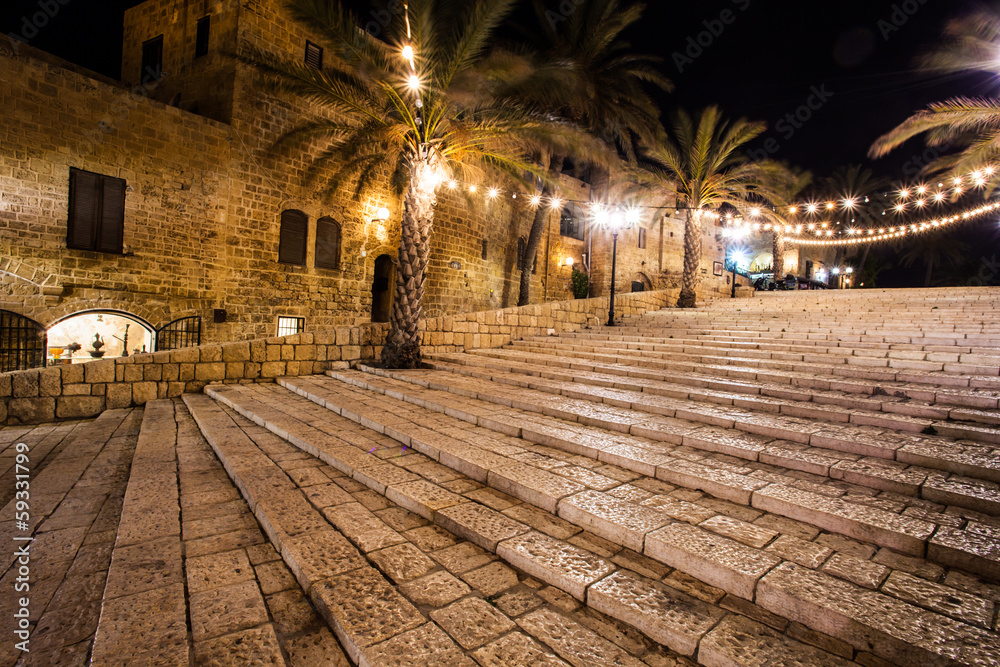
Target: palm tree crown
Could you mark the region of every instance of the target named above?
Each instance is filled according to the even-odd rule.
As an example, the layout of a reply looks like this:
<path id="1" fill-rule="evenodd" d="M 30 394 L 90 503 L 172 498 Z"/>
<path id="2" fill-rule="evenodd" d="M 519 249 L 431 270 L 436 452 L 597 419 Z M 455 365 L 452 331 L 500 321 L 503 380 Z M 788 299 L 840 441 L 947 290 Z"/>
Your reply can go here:
<path id="1" fill-rule="evenodd" d="M 524 77 L 509 81 L 503 93 L 510 98 L 544 108 L 551 114 L 572 120 L 630 161 L 634 161 L 636 141 L 653 142 L 659 128 L 659 110 L 643 88 L 650 85 L 666 90 L 672 89 L 671 83 L 654 69 L 659 58 L 633 53 L 622 36 L 625 30 L 640 20 L 646 5 L 636 3 L 623 7 L 619 0 L 580 0 L 572 13 L 559 21 L 552 20 L 551 13 L 541 1 L 535 0 L 534 7 L 540 31 L 533 39 L 536 47 L 535 64 Z M 539 210 L 535 213 L 526 248 L 527 257 L 533 257 L 543 234 L 547 211 Z M 557 178 L 569 154 L 558 151 L 543 157 L 553 179 Z M 529 302 L 531 267 L 527 261 L 521 276 L 519 304 L 525 306 Z M 602 171 L 611 165 L 605 157 L 590 165 Z M 586 155 L 572 154 L 577 162 L 587 163 Z M 551 190 L 540 193 L 546 197 L 554 194 Z"/>
<path id="2" fill-rule="evenodd" d="M 766 130 L 765 123 L 745 120 L 725 121 L 718 107 L 706 108 L 697 120 L 684 111 L 678 113 L 671 125 L 671 135 L 663 139 L 649 151 L 649 157 L 658 165 L 652 168 L 653 176 L 667 188 L 676 192 L 677 206 L 686 210 L 684 271 L 679 307 L 694 307 L 701 253 L 702 221 L 706 211 L 727 205 L 745 213 L 756 203 L 770 203 L 777 200 L 779 184 L 788 178 L 787 170 L 773 161 L 751 162 L 742 148 Z M 762 214 L 770 216 L 770 209 L 765 206 L 761 208 Z"/>
<path id="3" fill-rule="evenodd" d="M 383 351 L 383 364 L 409 368 L 420 362 L 418 324 L 438 189 L 445 178 L 477 180 L 485 173 L 500 173 L 519 180 L 526 174 L 544 175 L 527 156 L 550 149 L 587 156 L 596 149 L 573 125 L 524 102 L 494 96 L 494 81 L 483 67 L 496 27 L 508 16 L 515 0 L 423 0 L 402 16 L 394 16 L 381 41 L 360 28 L 361 23 L 335 0 L 288 0 L 291 15 L 323 38 L 332 62 L 322 70 L 260 49 L 250 49 L 243 59 L 257 67 L 272 90 L 309 103 L 313 117 L 289 130 L 278 143 L 310 145 L 316 152 L 308 176 L 321 181 L 328 196 L 350 184 L 357 195 L 388 177 L 397 192 L 405 194 L 397 281 L 390 328 Z"/>
<path id="4" fill-rule="evenodd" d="M 935 160 L 926 169 L 929 173 L 945 172 L 952 176 L 973 171 L 1000 158 L 1000 100 L 993 98 L 956 97 L 945 101 L 931 104 L 927 109 L 918 112 L 875 142 L 870 151 L 871 157 L 882 157 L 917 135 L 926 134 L 928 145 L 940 147 L 959 146 L 961 151 Z M 947 73 L 970 71 L 1000 72 L 1000 14 L 993 11 L 981 10 L 950 22 L 945 29 L 946 40 L 943 46 L 921 58 L 921 67 L 930 72 Z M 987 189 L 990 193 L 999 183 L 995 177 Z"/>

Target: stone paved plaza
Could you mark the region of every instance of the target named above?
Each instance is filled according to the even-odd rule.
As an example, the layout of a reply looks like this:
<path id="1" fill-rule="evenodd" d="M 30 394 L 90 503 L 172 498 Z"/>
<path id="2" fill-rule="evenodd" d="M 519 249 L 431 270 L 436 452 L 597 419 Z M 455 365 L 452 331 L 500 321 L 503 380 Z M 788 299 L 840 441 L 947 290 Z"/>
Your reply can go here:
<path id="1" fill-rule="evenodd" d="M 664 310 L 626 319 L 621 325 L 520 340 L 501 348 L 430 354 L 424 370 L 387 372 L 364 365 L 257 384 L 209 384 L 203 392 L 105 412 L 95 419 L 0 429 L 4 534 L 14 533 L 14 444 L 30 444 L 32 465 L 31 653 L 18 654 L 5 631 L 0 665 L 213 665 L 672 666 L 1000 665 L 997 607 L 1000 601 L 1000 325 L 994 318 L 1000 290 L 771 293 L 714 303 L 695 311 Z M 2 623 L 12 620 L 17 562 L 4 561 Z"/>

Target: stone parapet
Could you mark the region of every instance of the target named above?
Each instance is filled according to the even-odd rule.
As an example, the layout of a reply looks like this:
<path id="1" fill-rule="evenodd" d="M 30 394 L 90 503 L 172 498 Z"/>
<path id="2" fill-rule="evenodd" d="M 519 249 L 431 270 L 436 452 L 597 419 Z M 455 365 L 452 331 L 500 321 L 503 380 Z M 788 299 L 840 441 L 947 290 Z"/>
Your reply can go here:
<path id="1" fill-rule="evenodd" d="M 149 400 L 178 397 L 183 393 L 198 393 L 209 383 L 241 384 L 274 381 L 276 377 L 311 375 L 359 361 L 377 359 L 389 324 L 362 324 L 288 336 L 186 348 L 76 364 L 0 374 L 0 424 L 26 424 L 93 417 L 107 410 L 143 405 Z M 424 348 L 427 352 L 454 352 L 469 349 L 499 347 L 522 337 L 574 331 L 606 321 L 608 310 L 608 297 L 548 303 L 426 319 L 422 324 Z M 622 294 L 616 298 L 616 316 L 634 316 L 673 305 L 678 293 L 674 290 Z"/>

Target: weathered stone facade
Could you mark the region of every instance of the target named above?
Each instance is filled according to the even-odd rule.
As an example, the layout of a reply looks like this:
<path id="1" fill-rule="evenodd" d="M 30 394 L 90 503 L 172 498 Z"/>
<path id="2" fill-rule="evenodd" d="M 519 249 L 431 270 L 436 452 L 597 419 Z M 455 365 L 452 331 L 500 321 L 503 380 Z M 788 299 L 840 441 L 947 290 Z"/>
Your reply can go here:
<path id="1" fill-rule="evenodd" d="M 149 0 L 126 13 L 122 84 L 84 71 L 24 45 L 15 53 L 0 46 L 0 94 L 8 121 L 0 129 L 0 307 L 28 316 L 45 327 L 75 312 L 106 308 L 134 314 L 156 328 L 184 316 L 201 316 L 203 343 L 275 336 L 277 316 L 305 317 L 306 332 L 370 321 L 375 260 L 382 255 L 396 258 L 401 201 L 385 187 L 360 200 L 344 192 L 325 198 L 305 177 L 310 155 L 270 149 L 274 142 L 302 113 L 287 101 L 261 93 L 248 69 L 225 56 L 246 43 L 302 56 L 309 36 L 284 14 L 277 0 L 242 3 L 231 0 Z M 526 201 L 506 196 L 494 201 L 443 194 L 436 217 L 425 305 L 427 317 L 508 307 L 518 302 L 517 239 L 528 234 L 532 215 Z M 123 255 L 67 249 L 66 245 L 70 167 L 124 179 L 127 184 Z M 605 230 L 587 230 L 594 237 L 584 242 L 559 235 L 559 214 L 553 210 L 539 253 L 530 296 L 533 303 L 571 298 L 569 256 L 579 265 L 589 251 L 594 295 L 608 294 L 611 238 Z M 619 241 L 618 291 L 629 292 L 634 281 L 650 288 L 673 286 L 683 256 L 681 221 L 649 210 L 645 249 L 638 249 L 636 230 L 623 233 Z M 286 209 L 299 209 L 309 217 L 308 255 L 304 267 L 278 263 L 279 215 Z M 343 229 L 339 270 L 316 268 L 314 257 L 317 219 L 331 216 Z M 712 277 L 712 262 L 723 259 L 715 230 L 706 229 L 703 269 L 705 290 L 724 291 L 724 279 Z M 142 72 L 142 43 L 163 34 L 162 78 Z M 210 15 L 209 53 L 195 58 L 196 25 Z M 564 198 L 588 202 L 590 186 L 565 176 Z M 382 229 L 374 221 L 374 211 L 384 206 L 392 213 Z M 213 308 L 227 311 L 225 323 L 213 323 Z"/>

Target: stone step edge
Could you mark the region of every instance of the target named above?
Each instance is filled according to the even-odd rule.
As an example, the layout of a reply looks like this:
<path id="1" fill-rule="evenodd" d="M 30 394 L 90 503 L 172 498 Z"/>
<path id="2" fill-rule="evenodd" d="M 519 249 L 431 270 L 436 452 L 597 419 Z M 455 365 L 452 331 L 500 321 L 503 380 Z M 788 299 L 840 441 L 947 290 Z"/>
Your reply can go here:
<path id="1" fill-rule="evenodd" d="M 826 438 L 823 443 L 811 443 L 811 436 L 808 442 L 797 440 L 802 444 L 820 448 L 836 450 L 891 460 L 895 460 L 902 463 L 940 470 L 1000 483 L 1000 469 L 994 469 L 949 459 L 940 459 L 933 457 L 921 456 L 919 461 L 913 459 L 905 446 L 891 451 L 887 448 L 865 448 L 857 450 L 834 439 Z M 951 423 L 945 422 L 941 427 L 945 432 L 943 436 L 952 437 L 947 431 L 953 430 Z M 754 435 L 758 435 L 755 431 L 741 429 L 738 423 L 734 423 L 733 428 Z M 996 449 L 992 443 L 982 442 L 974 446 Z M 363 364 L 358 364 L 357 368 L 368 367 Z M 483 354 L 488 358 L 502 358 Z M 718 425 L 711 421 L 705 421 L 710 425 Z M 795 440 L 795 435 L 784 439 Z M 854 426 L 868 426 L 863 424 L 854 424 Z M 837 425 L 845 425 L 838 422 Z"/>
<path id="2" fill-rule="evenodd" d="M 932 457 L 924 457 L 920 464 L 886 457 L 876 457 L 905 464 L 908 468 L 922 473 L 927 472 L 940 471 L 976 477 L 988 482 L 1000 483 L 1000 468 L 994 471 L 984 470 L 977 476 L 976 471 L 956 471 L 954 463 L 946 460 Z M 491 372 L 475 370 L 479 367 L 463 365 L 458 362 L 436 361 L 437 357 L 424 363 L 430 369 L 454 373 L 469 377 L 483 378 L 506 385 L 521 386 L 519 381 L 510 378 L 500 377 Z M 955 504 L 966 508 L 991 514 L 1000 514 L 1000 506 L 994 507 L 982 499 L 954 497 L 950 496 L 945 504 Z M 853 469 L 849 474 L 853 483 L 875 489 L 903 491 L 896 488 L 886 488 L 887 481 L 884 477 L 866 475 Z M 782 460 L 781 465 L 790 469 L 817 474 L 816 465 L 805 461 L 798 461 L 793 458 Z M 722 452 L 740 458 L 751 461 L 759 461 L 758 452 L 754 450 L 740 450 L 733 448 Z M 849 447 L 837 447 L 837 441 L 820 445 L 805 443 L 813 447 L 855 454 L 860 454 L 856 451 L 849 451 Z M 937 501 L 940 497 L 937 487 L 932 487 L 930 492 L 933 497 L 924 496 L 923 483 L 907 491 L 917 493 L 928 500 Z M 648 411 L 636 406 L 642 404 L 630 402 L 630 409 L 648 413 L 654 416 L 663 416 L 661 412 Z M 530 388 L 570 398 L 582 398 L 565 394 L 562 390 L 557 394 L 553 391 L 529 385 Z M 837 466 L 833 465 L 825 474 L 832 479 L 844 479 L 830 474 Z M 660 395 L 641 391 L 622 389 L 651 397 Z M 716 451 L 690 442 L 689 446 L 706 451 Z M 556 380 L 555 378 L 543 377 L 542 381 L 549 379 L 560 382 L 578 382 L 575 378 L 568 380 Z M 609 405 L 616 405 L 596 396 L 594 402 Z M 367 372 L 371 367 L 360 363 L 356 368 Z M 580 381 L 581 386 L 600 387 L 603 385 L 589 383 Z M 394 373 L 387 376 L 397 379 L 404 379 L 403 375 Z M 516 372 L 495 369 L 511 375 L 520 375 Z M 714 425 L 710 419 L 699 423 Z M 842 425 L 846 422 L 832 422 L 836 425 Z M 453 355 L 439 355 L 440 359 Z M 430 388 L 439 388 L 434 382 Z M 699 402 L 694 399 L 677 399 Z M 528 374 L 523 377 L 536 377 Z M 591 392 L 581 391 L 585 395 Z M 756 435 L 748 431 L 747 435 Z"/>
<path id="3" fill-rule="evenodd" d="M 499 514 L 494 510 L 474 501 L 468 500 L 455 506 L 436 511 L 419 512 L 417 507 L 404 505 L 437 525 L 495 554 L 507 563 L 572 596 L 593 609 L 605 613 L 634 628 L 652 640 L 689 657 L 695 657 L 702 638 L 715 628 L 718 622 L 732 613 L 710 603 L 693 598 L 682 592 L 611 563 L 602 557 L 574 545 L 573 549 L 586 553 L 599 562 L 606 562 L 609 570 L 582 587 L 576 586 L 542 568 L 533 566 L 517 546 L 517 542 L 536 536 L 549 540 L 555 540 L 501 514 L 507 523 L 518 524 L 524 530 L 512 536 L 497 540 L 476 531 L 473 523 L 462 524 L 453 507 L 475 505 L 485 514 Z M 666 587 L 674 602 L 678 602 L 675 613 L 684 614 L 686 607 L 703 609 L 702 614 L 716 618 L 695 641 L 666 632 L 652 619 L 640 619 L 637 624 L 635 614 L 624 607 L 609 603 L 606 597 L 591 595 L 591 589 L 605 583 L 614 575 L 624 574 L 630 579 L 630 583 L 652 597 L 662 597 Z M 361 474 L 294 434 L 283 431 L 219 391 L 208 385 L 205 393 L 214 400 L 228 406 L 249 420 L 261 426 L 312 456 L 316 457 L 392 501 L 391 487 L 382 486 L 370 477 Z M 800 642 L 791 637 L 783 636 L 791 646 L 803 647 L 805 652 L 823 650 Z"/>
<path id="4" fill-rule="evenodd" d="M 654 559 L 663 562 L 670 567 L 683 571 L 686 564 L 683 559 L 673 559 L 669 564 L 663 561 L 662 557 L 658 558 L 657 555 L 662 555 L 663 552 L 659 550 L 659 547 L 656 548 L 660 553 L 655 554 L 648 552 L 644 549 L 643 552 L 646 555 Z M 315 396 L 311 396 L 307 390 L 301 389 L 296 389 L 286 384 L 282 384 L 291 390 L 306 398 L 308 398 L 314 402 L 330 409 L 331 407 L 327 401 Z M 740 584 L 745 586 L 745 583 L 738 583 L 733 587 L 726 587 L 725 582 L 721 581 L 717 581 L 711 585 L 722 587 L 725 591 L 728 588 L 727 592 L 730 592 L 740 597 L 740 595 L 734 591 L 739 589 Z M 756 603 L 756 587 L 759 583 L 761 578 L 769 571 L 774 568 L 772 564 L 772 567 L 768 567 L 766 571 L 761 573 L 760 577 L 756 579 L 753 585 L 754 593 L 750 596 L 750 600 Z M 868 645 L 864 642 L 856 641 L 851 644 L 858 650 L 861 651 L 868 649 Z M 396 439 L 401 442 L 404 442 L 398 437 L 403 435 L 398 432 L 394 434 L 390 432 L 392 430 L 387 428 L 385 434 Z M 349 414 L 345 415 L 348 418 L 361 423 L 360 416 L 352 414 L 348 410 Z M 575 521 L 573 521 L 566 517 L 570 522 L 583 528 L 593 530 L 595 527 L 580 526 L 580 524 Z M 788 620 L 797 620 L 802 623 L 803 619 L 799 618 L 791 618 L 779 614 L 777 615 Z M 721 536 L 712 535 L 712 539 L 717 539 L 721 542 L 729 539 Z M 286 381 L 294 381 L 299 378 L 279 378 L 279 383 Z M 415 448 L 419 448 L 419 444 L 411 442 L 411 446 Z M 530 499 L 523 498 L 521 499 L 530 503 Z M 853 584 L 849 584 L 846 582 L 842 582 L 849 586 L 853 586 Z M 764 607 L 765 610 L 774 613 L 766 607 Z M 907 603 L 900 601 L 898 601 L 902 604 L 906 605 Z M 922 658 L 926 658 L 929 656 L 925 654 Z M 695 526 L 690 526 L 690 528 L 698 528 Z M 673 524 L 676 525 L 684 525 L 682 524 Z M 750 547 L 746 547 L 747 549 L 751 549 Z M 828 575 L 824 575 L 831 579 Z M 795 597 L 791 596 L 789 593 L 789 597 Z M 693 574 L 688 576 L 694 576 Z M 859 587 L 858 590 L 862 590 Z M 883 593 L 878 595 L 884 595 Z M 927 613 L 933 613 L 932 611 Z M 720 576 L 725 576 L 724 574 Z M 694 578 L 698 578 L 697 576 Z"/>
<path id="5" fill-rule="evenodd" d="M 686 376 L 694 376 L 690 384 L 697 387 L 703 382 L 732 380 L 822 390 L 830 388 L 847 393 L 871 396 L 888 390 L 898 391 L 902 398 L 919 399 L 939 404 L 967 408 L 994 409 L 993 400 L 1000 406 L 1000 398 L 988 397 L 984 400 L 975 400 L 975 394 L 965 390 L 1000 388 L 1000 378 L 995 382 L 987 377 L 977 384 L 970 382 L 960 386 L 935 386 L 892 379 L 850 376 L 812 374 L 802 377 L 793 374 L 762 371 L 758 368 L 727 365 L 708 366 L 711 373 L 698 371 L 698 365 L 657 360 L 655 368 L 647 365 L 620 364 L 616 358 L 607 361 L 591 358 L 599 356 L 555 358 L 527 348 L 518 348 L 512 344 L 501 348 L 481 348 L 465 350 L 465 354 L 497 359 L 523 361 L 525 356 L 532 356 L 537 364 L 566 369 L 583 368 L 593 371 L 626 377 L 646 377 L 656 369 L 682 375 L 672 379 L 683 384 Z"/>
<path id="6" fill-rule="evenodd" d="M 846 464 L 835 464 L 824 472 L 817 472 L 816 465 L 806 460 L 785 457 L 780 460 L 780 465 L 787 469 L 823 475 L 831 479 L 849 480 L 849 483 L 880 490 L 895 490 L 901 493 L 900 484 L 876 475 L 870 475 L 857 468 L 852 469 Z M 989 514 L 1000 514 L 1000 504 L 987 499 L 961 493 L 959 488 L 936 485 L 928 474 L 924 481 L 912 489 L 905 489 L 924 499 L 949 505 L 953 505 Z M 374 375 L 381 376 L 434 390 L 447 391 L 460 395 L 464 394 L 447 385 L 435 382 L 425 382 L 410 377 L 404 372 L 387 371 L 360 364 L 358 370 Z M 683 443 L 698 450 L 726 454 L 749 461 L 759 461 L 759 452 L 726 447 L 724 451 L 712 449 L 696 442 Z M 474 399 L 505 406 L 502 399 L 478 394 Z M 921 466 L 908 462 L 900 462 L 912 469 L 926 468 L 930 471 L 934 469 L 932 465 Z M 656 429 L 644 428 L 644 437 L 656 439 Z M 540 414 L 546 414 L 539 405 L 535 411 L 519 404 L 519 409 Z M 828 445 L 824 443 L 823 448 L 847 452 L 847 448 L 838 448 L 834 442 Z M 336 379 L 344 379 L 345 375 L 331 370 L 327 375 Z M 935 464 L 935 460 L 928 457 L 924 463 Z M 714 425 L 711 420 L 705 420 L 704 425 Z M 834 476 L 833 472 L 839 472 L 841 477 Z M 659 413 L 648 413 L 655 417 Z M 988 484 L 993 480 L 982 480 Z"/>
<path id="7" fill-rule="evenodd" d="M 93 642 L 91 664 L 97 665 L 114 664 L 123 658 L 117 652 L 120 640 L 116 642 L 115 629 L 108 629 L 106 610 L 118 600 L 109 596 L 114 571 L 121 566 L 121 549 L 157 540 L 168 541 L 174 548 L 164 558 L 175 559 L 174 566 L 183 573 L 183 549 L 181 537 L 180 494 L 176 454 L 176 435 L 175 408 L 172 399 L 157 399 L 144 405 L 141 426 L 132 460 L 110 564 L 108 570 L 98 623 Z M 193 658 L 193 648 L 187 636 L 189 609 L 185 582 L 162 587 L 164 607 L 184 608 L 184 637 L 169 647 L 149 646 L 149 653 L 184 663 Z M 168 421 L 175 429 L 174 437 L 166 440 L 151 431 Z M 143 645 L 144 633 L 135 631 L 128 639 L 133 648 Z M 138 535 L 125 530 L 132 520 L 144 527 Z M 175 507 L 176 511 L 166 513 L 154 510 L 164 507 Z M 127 575 L 144 574 L 130 570 Z M 141 629 L 140 621 L 133 630 Z"/>
<path id="8" fill-rule="evenodd" d="M 617 355 L 597 346 L 590 349 L 568 349 L 551 341 L 515 340 L 508 345 L 511 349 L 532 351 L 542 353 L 557 350 L 567 358 L 644 360 L 647 364 L 657 363 L 664 367 L 685 364 L 692 367 L 708 365 L 778 372 L 782 371 L 807 372 L 823 377 L 848 377 L 887 382 L 891 381 L 904 382 L 932 387 L 971 387 L 971 380 L 1000 381 L 1000 368 L 996 375 L 970 372 L 980 367 L 962 368 L 949 372 L 901 366 L 879 366 L 856 363 L 852 364 L 826 364 L 814 362 L 705 355 L 657 353 L 653 356 L 640 356 L 639 351 L 617 350 Z M 931 375 L 936 371 L 941 375 Z"/>
<path id="9" fill-rule="evenodd" d="M 763 359 L 793 360 L 797 357 L 804 361 L 803 357 L 813 357 L 819 360 L 825 359 L 840 365 L 840 360 L 857 359 L 903 360 L 939 364 L 954 364 L 991 366 L 995 363 L 1000 367 L 1000 351 L 990 347 L 926 345 L 914 345 L 910 347 L 923 349 L 892 349 L 891 344 L 855 343 L 839 345 L 808 345 L 785 339 L 783 343 L 766 340 L 720 340 L 678 337 L 670 338 L 646 335 L 613 338 L 584 331 L 560 333 L 557 338 L 569 344 L 617 350 L 644 351 L 663 353 L 677 352 L 682 353 L 715 352 L 728 356 L 754 355 Z M 519 340 L 538 342 L 545 341 L 547 337 L 532 334 Z M 948 360 L 926 359 L 931 355 L 946 355 Z M 926 349 L 947 347 L 959 348 L 954 350 Z M 963 351 L 967 348 L 979 352 Z M 921 359 L 914 355 L 925 355 Z"/>
<path id="10" fill-rule="evenodd" d="M 927 559 L 945 566 L 973 571 L 987 578 L 1000 581 L 1000 560 L 989 560 L 969 548 L 982 549 L 982 539 L 977 538 L 975 545 L 965 543 L 955 535 L 955 530 L 940 525 L 934 532 L 935 525 L 918 519 L 911 519 L 911 523 L 922 527 L 918 536 L 871 524 L 857 519 L 845 518 L 770 497 L 771 492 L 787 490 L 814 496 L 814 494 L 778 484 L 762 483 L 750 489 L 737 486 L 727 486 L 724 480 L 697 477 L 696 471 L 686 470 L 679 471 L 646 461 L 634 460 L 625 453 L 617 453 L 613 458 L 601 459 L 596 453 L 550 436 L 543 444 L 620 466 L 638 474 L 697 489 L 735 503 L 753 507 L 788 518 L 805 521 L 823 529 Z M 436 412 L 443 412 L 403 395 L 397 398 L 359 378 L 345 376 L 341 381 L 360 389 L 369 390 Z M 481 426 L 515 437 L 524 437 L 519 429 L 515 432 L 498 428 L 494 420 L 487 420 Z M 294 378 L 281 378 L 278 382 L 294 391 Z M 461 420 L 461 415 L 453 411 L 448 415 Z M 475 416 L 465 420 L 479 423 Z M 320 404 L 332 409 L 327 403 L 316 400 Z M 386 433 L 391 435 L 392 427 L 386 427 Z M 858 506 L 870 511 L 877 511 L 866 506 Z M 946 535 L 939 543 L 939 535 Z M 372 425 L 371 419 L 365 425 Z"/>
<path id="11" fill-rule="evenodd" d="M 629 378 L 658 381 L 668 385 L 728 393 L 736 393 L 789 401 L 794 399 L 782 398 L 774 392 L 807 394 L 810 399 L 794 402 L 809 406 L 832 406 L 845 408 L 849 407 L 837 401 L 850 401 L 848 396 L 869 397 L 859 399 L 878 401 L 876 389 L 886 390 L 874 384 L 865 386 L 871 391 L 843 391 L 846 396 L 827 396 L 826 393 L 835 391 L 802 385 L 797 391 L 794 384 L 785 385 L 755 380 L 730 380 L 728 384 L 738 385 L 730 389 L 711 387 L 713 383 L 723 385 L 728 383 L 724 378 L 708 376 L 704 379 L 689 380 L 684 376 L 672 376 L 668 379 L 657 378 L 655 373 L 638 369 L 625 375 L 612 373 L 597 363 L 587 372 L 610 378 Z M 978 397 L 970 394 L 957 399 L 963 403 L 944 403 L 936 400 L 937 392 L 928 392 L 932 395 L 929 402 L 923 394 L 918 398 L 906 396 L 892 396 L 890 401 L 882 400 L 876 413 L 886 415 L 907 415 L 905 411 L 898 409 L 885 409 L 884 404 L 913 406 L 930 410 L 947 411 L 947 418 L 985 425 L 995 425 L 1000 422 L 1000 412 L 991 420 L 985 415 L 976 415 L 976 411 L 996 410 L 1000 402 L 1000 398 Z M 450 353 L 431 353 L 424 356 L 424 364 L 431 364 L 438 360 L 469 366 L 501 369 L 503 364 L 558 369 L 547 372 L 571 375 L 571 371 L 580 369 L 571 367 L 567 368 L 541 362 L 535 363 L 493 355 L 454 352 Z M 596 380 L 578 379 L 574 376 L 571 381 L 601 386 Z M 535 369 L 525 368 L 518 372 L 533 374 Z M 473 359 L 482 360 L 481 364 L 470 363 Z"/>

